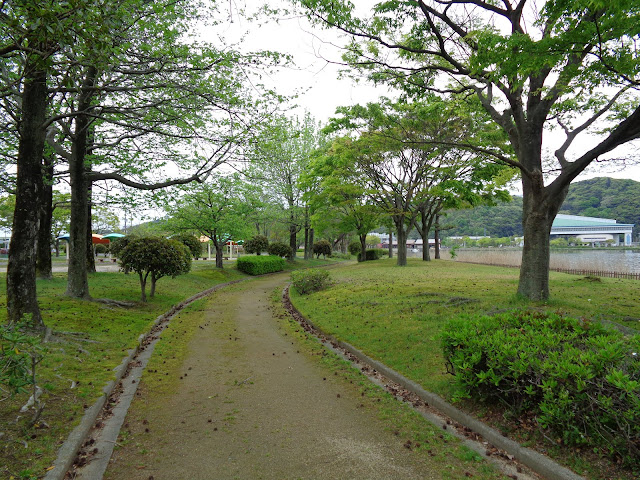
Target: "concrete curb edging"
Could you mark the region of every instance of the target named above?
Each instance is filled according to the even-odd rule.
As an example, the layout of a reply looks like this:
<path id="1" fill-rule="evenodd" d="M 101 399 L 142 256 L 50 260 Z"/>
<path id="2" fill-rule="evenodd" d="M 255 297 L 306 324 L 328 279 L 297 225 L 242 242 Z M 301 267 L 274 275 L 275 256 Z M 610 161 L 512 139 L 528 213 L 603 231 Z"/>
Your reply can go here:
<path id="1" fill-rule="evenodd" d="M 204 291 L 198 293 L 175 305 L 168 311 L 157 317 L 147 332 L 138 336 L 138 343 L 136 347 L 128 351 L 128 355 L 124 358 L 120 365 L 115 368 L 115 379 L 109 382 L 102 390 L 103 394 L 90 407 L 86 409 L 80 422 L 72 431 L 58 451 L 58 455 L 51 468 L 44 476 L 44 480 L 63 480 L 95 424 L 107 401 L 113 392 L 115 388 L 127 373 L 130 365 L 139 354 L 149 337 L 154 334 L 154 330 L 163 322 L 171 319 L 176 314 L 191 303 L 207 296 L 221 288 L 243 281 L 248 279 L 240 279 L 214 286 Z"/>
<path id="2" fill-rule="evenodd" d="M 363 363 L 368 365 L 384 376 L 416 395 L 427 404 L 461 425 L 470 429 L 481 436 L 488 442 L 511 455 L 533 471 L 550 480 L 586 480 L 581 476 L 557 463 L 551 459 L 506 437 L 500 432 L 465 413 L 452 405 L 439 396 L 425 390 L 418 384 L 378 361 L 371 358 L 350 344 L 337 339 L 331 335 L 327 334 L 301 314 L 291 302 L 289 296 L 289 287 L 285 288 L 283 296 L 288 302 L 287 308 L 291 308 L 294 312 L 320 334 L 322 339 L 335 344 L 355 357 Z"/>

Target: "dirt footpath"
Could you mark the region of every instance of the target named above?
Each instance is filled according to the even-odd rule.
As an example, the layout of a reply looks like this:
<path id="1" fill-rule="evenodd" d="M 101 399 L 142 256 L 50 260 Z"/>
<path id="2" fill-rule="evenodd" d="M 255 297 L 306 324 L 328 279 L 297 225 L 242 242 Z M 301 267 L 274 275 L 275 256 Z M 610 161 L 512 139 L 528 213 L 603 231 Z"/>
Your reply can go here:
<path id="1" fill-rule="evenodd" d="M 281 275 L 254 280 L 216 292 L 208 303 L 204 323 L 189 345 L 178 388 L 168 395 L 158 395 L 143 382 L 125 424 L 129 434 L 115 452 L 105 478 L 134 480 L 189 479 L 419 479 L 442 478 L 441 468 L 432 464 L 429 456 L 405 448 L 399 438 L 385 428 L 373 408 L 363 407 L 362 399 L 354 387 L 340 380 L 308 357 L 282 328 L 269 309 L 269 296 L 275 288 L 284 284 L 288 276 Z"/>

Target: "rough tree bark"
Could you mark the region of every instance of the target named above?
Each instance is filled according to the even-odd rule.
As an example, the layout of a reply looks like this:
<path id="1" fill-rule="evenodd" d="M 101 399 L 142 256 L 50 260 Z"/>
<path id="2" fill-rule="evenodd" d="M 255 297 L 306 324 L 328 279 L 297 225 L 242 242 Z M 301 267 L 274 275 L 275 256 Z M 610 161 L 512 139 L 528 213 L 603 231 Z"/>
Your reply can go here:
<path id="1" fill-rule="evenodd" d="M 87 243 L 89 232 L 87 231 L 88 221 L 89 188 L 90 184 L 85 163 L 89 137 L 90 119 L 88 115 L 80 113 L 75 118 L 75 128 L 69 165 L 71 188 L 71 195 L 70 246 L 70 254 L 66 295 L 77 298 L 90 298 L 87 271 Z M 95 82 L 97 71 L 96 67 L 90 66 L 83 82 L 83 88 L 79 96 L 78 105 L 78 112 L 86 112 L 90 107 L 93 94 L 92 88 Z"/>
<path id="2" fill-rule="evenodd" d="M 522 183 L 527 192 L 523 197 L 523 223 L 524 243 L 518 289 L 518 294 L 531 300 L 545 300 L 549 298 L 549 280 L 550 248 L 549 237 L 552 224 L 568 192 L 568 185 L 555 195 L 548 195 L 548 190 L 542 187 L 542 174 L 536 179 L 528 177 L 523 177 Z"/>
<path id="3" fill-rule="evenodd" d="M 28 60 L 25 67 L 26 77 L 22 97 L 22 116 L 18 149 L 16 199 L 7 272 L 7 300 L 8 322 L 11 324 L 19 321 L 26 315 L 30 316 L 30 326 L 33 330 L 43 332 L 45 327 L 37 302 L 36 289 L 36 246 L 39 224 L 39 208 L 43 184 L 41 168 L 45 142 L 45 124 L 48 101 L 46 79 L 46 71 Z"/>
<path id="4" fill-rule="evenodd" d="M 360 244 L 361 248 L 360 255 L 360 261 L 364 262 L 365 261 L 367 260 L 366 255 L 366 233 L 363 235 L 359 235 Z"/>
<path id="5" fill-rule="evenodd" d="M 49 155 L 44 155 L 43 160 L 43 185 L 42 194 L 39 212 L 39 225 L 37 245 L 36 274 L 37 278 L 49 280 L 53 278 L 52 271 L 51 236 L 53 205 L 53 158 Z"/>
<path id="6" fill-rule="evenodd" d="M 434 229 L 434 259 L 440 259 L 440 222 L 439 224 L 440 215 L 436 214 L 435 218 Z M 429 248 L 428 244 L 426 248 Z"/>

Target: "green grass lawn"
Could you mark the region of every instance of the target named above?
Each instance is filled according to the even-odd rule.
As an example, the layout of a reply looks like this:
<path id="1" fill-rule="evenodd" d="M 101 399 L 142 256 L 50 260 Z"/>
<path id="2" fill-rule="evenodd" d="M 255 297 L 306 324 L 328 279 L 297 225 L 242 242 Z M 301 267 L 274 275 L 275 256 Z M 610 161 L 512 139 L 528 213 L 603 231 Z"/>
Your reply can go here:
<path id="1" fill-rule="evenodd" d="M 46 344 L 46 355 L 38 368 L 37 381 L 44 390 L 42 398 L 46 405 L 40 422 L 34 430 L 25 428 L 30 414 L 19 414 L 19 408 L 27 402 L 29 394 L 21 394 L 8 399 L 4 390 L 0 390 L 0 448 L 0 478 L 41 478 L 55 458 L 58 448 L 79 421 L 86 407 L 92 405 L 101 394 L 104 386 L 114 378 L 114 370 L 137 344 L 138 337 L 148 331 L 158 316 L 166 312 L 174 305 L 212 286 L 247 276 L 235 269 L 235 262 L 225 262 L 225 270 L 217 270 L 213 261 L 193 261 L 191 273 L 173 279 L 166 277 L 158 280 L 155 297 L 144 303 L 140 303 L 140 289 L 138 275 L 115 272 L 89 274 L 90 295 L 97 299 L 103 298 L 134 303 L 132 307 L 124 308 L 98 302 L 74 299 L 64 296 L 66 285 L 66 273 L 55 273 L 53 280 L 37 282 L 38 298 L 45 324 L 53 330 L 60 341 Z M 287 262 L 286 270 L 334 264 L 334 260 L 317 259 L 305 261 L 299 258 L 294 262 Z M 0 280 L 0 323 L 6 323 L 6 281 L 3 273 Z M 54 265 L 66 264 L 61 258 Z"/>
<path id="2" fill-rule="evenodd" d="M 325 290 L 301 297 L 293 288 L 291 292 L 292 301 L 300 311 L 324 331 L 351 344 L 430 390 L 451 399 L 453 384 L 452 377 L 446 373 L 439 337 L 443 327 L 450 318 L 463 314 L 490 314 L 516 308 L 531 308 L 547 311 L 559 311 L 578 317 L 610 320 L 635 329 L 640 328 L 640 282 L 632 280 L 608 279 L 595 280 L 569 274 L 551 273 L 551 301 L 531 303 L 516 297 L 519 269 L 467 264 L 443 260 L 428 262 L 410 258 L 407 267 L 397 267 L 393 258 L 343 267 L 339 266 L 331 270 L 332 286 Z"/>

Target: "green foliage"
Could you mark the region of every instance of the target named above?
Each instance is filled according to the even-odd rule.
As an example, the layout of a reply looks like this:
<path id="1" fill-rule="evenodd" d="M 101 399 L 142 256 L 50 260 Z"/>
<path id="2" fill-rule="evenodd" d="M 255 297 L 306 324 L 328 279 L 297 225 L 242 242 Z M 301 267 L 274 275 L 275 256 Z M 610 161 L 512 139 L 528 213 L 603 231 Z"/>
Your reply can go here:
<path id="1" fill-rule="evenodd" d="M 257 235 L 248 240 L 244 244 L 244 248 L 245 252 L 250 253 L 254 253 L 259 256 L 262 252 L 267 250 L 269 243 L 267 237 L 261 235 Z"/>
<path id="2" fill-rule="evenodd" d="M 34 386 L 35 378 L 35 367 L 41 360 L 45 352 L 40 336 L 25 333 L 30 323 L 30 319 L 26 318 L 17 323 L 0 325 L 0 391 L 11 396 L 28 392 L 29 386 Z"/>
<path id="3" fill-rule="evenodd" d="M 459 397 L 469 397 L 492 402 L 499 401 L 511 406 L 518 413 L 526 411 L 535 414 L 539 424 L 569 445 L 590 445 L 619 458 L 627 464 L 640 467 L 640 366 L 640 336 L 626 337 L 621 333 L 584 319 L 579 320 L 552 313 L 537 313 L 517 311 L 491 317 L 483 316 L 457 318 L 447 325 L 442 335 L 442 345 L 448 370 L 455 375 Z"/>
<path id="4" fill-rule="evenodd" d="M 243 256 L 237 259 L 237 269 L 250 275 L 259 275 L 277 272 L 284 270 L 286 262 L 282 257 L 269 255 L 270 256 Z"/>
<path id="5" fill-rule="evenodd" d="M 120 253 L 120 265 L 124 271 L 134 271 L 139 274 L 141 289 L 141 301 L 146 302 L 146 284 L 147 278 L 151 277 L 151 289 L 150 296 L 153 297 L 155 293 L 155 285 L 157 280 L 165 276 L 175 277 L 189 272 L 191 268 L 191 255 L 189 249 L 183 244 L 175 240 L 170 240 L 159 237 L 143 237 L 132 240 Z"/>
<path id="6" fill-rule="evenodd" d="M 291 273 L 291 280 L 294 287 L 299 294 L 304 295 L 325 289 L 330 284 L 329 272 L 325 270 L 315 269 L 310 269 L 306 270 L 299 270 Z"/>
<path id="7" fill-rule="evenodd" d="M 353 240 L 348 246 L 348 251 L 349 251 L 351 255 L 357 255 L 360 253 L 361 249 L 361 245 L 359 241 L 357 240 Z"/>
<path id="8" fill-rule="evenodd" d="M 109 250 L 109 246 L 104 244 L 95 244 L 94 247 L 94 252 L 97 254 L 103 254 L 108 252 Z"/>
<path id="9" fill-rule="evenodd" d="M 281 242 L 274 242 L 269 244 L 267 248 L 267 254 L 282 257 L 288 257 L 291 255 L 292 251 L 291 247 Z"/>
<path id="10" fill-rule="evenodd" d="M 320 255 L 327 256 L 331 255 L 331 247 L 330 243 L 326 240 L 321 240 L 319 241 L 314 243 L 313 248 L 313 253 L 319 258 Z"/>
<path id="11" fill-rule="evenodd" d="M 120 255 L 123 250 L 132 240 L 137 238 L 132 236 L 124 236 L 126 237 L 121 237 L 110 241 L 109 250 L 112 255 L 116 257 L 120 256 Z"/>
<path id="12" fill-rule="evenodd" d="M 194 258 L 198 258 L 202 252 L 202 244 L 199 239 L 195 236 L 190 234 L 183 233 L 173 236 L 172 239 L 180 242 L 186 246 L 189 250 Z"/>
<path id="13" fill-rule="evenodd" d="M 365 253 L 365 257 L 367 261 L 372 260 L 378 260 L 383 256 L 388 254 L 388 252 L 384 249 L 367 249 Z"/>

